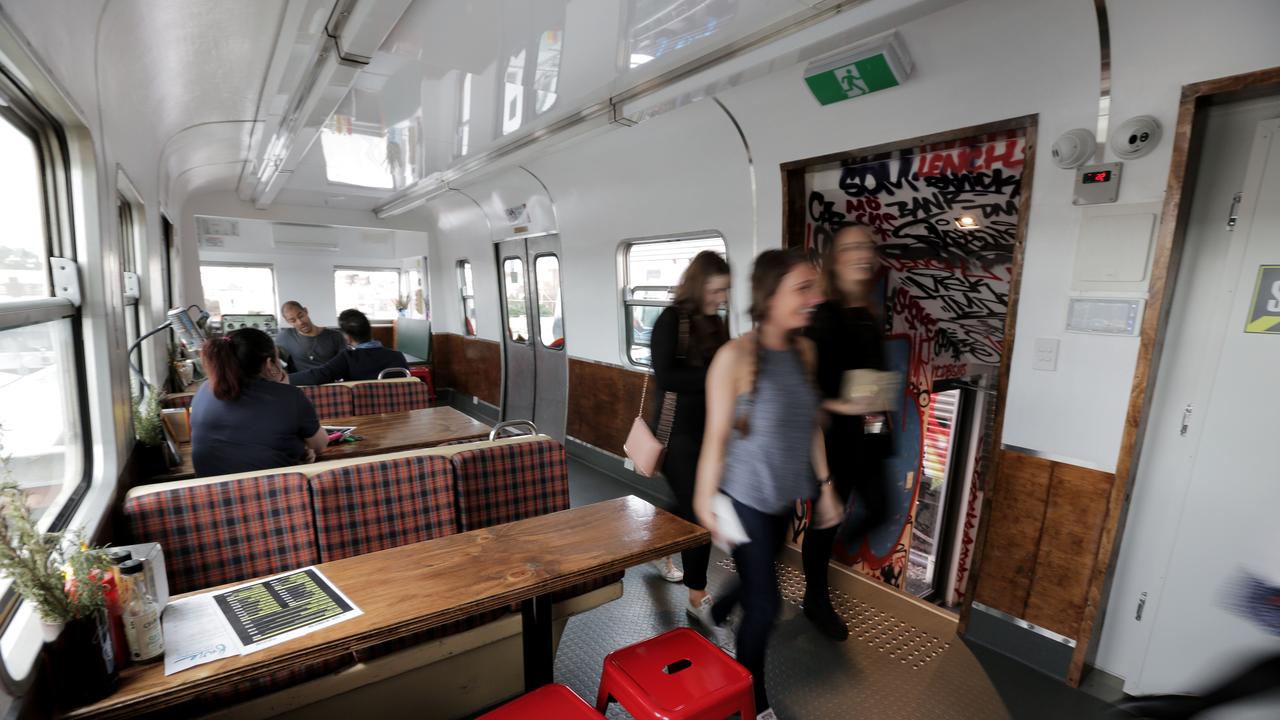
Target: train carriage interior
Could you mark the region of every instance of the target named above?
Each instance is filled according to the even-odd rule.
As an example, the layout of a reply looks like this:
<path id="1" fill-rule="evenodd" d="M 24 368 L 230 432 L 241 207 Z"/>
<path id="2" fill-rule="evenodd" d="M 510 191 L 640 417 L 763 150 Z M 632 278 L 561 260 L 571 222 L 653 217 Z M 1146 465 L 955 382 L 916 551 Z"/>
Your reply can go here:
<path id="1" fill-rule="evenodd" d="M 101 0 L 0 0 L 0 563 L 0 704 L 7 718 L 515 718 L 1280 719 L 1280 475 L 1274 451 L 1280 416 L 1280 2 L 1272 0 Z"/>

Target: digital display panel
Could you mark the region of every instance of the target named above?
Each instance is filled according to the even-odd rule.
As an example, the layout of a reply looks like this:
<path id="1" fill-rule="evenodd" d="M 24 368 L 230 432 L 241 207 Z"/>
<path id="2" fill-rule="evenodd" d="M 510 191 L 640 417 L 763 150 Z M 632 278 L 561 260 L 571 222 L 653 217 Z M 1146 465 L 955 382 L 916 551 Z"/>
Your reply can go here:
<path id="1" fill-rule="evenodd" d="M 1088 172 L 1083 175 L 1083 183 L 1088 184 L 1109 182 L 1112 177 L 1112 171 L 1108 170 L 1106 171 Z"/>

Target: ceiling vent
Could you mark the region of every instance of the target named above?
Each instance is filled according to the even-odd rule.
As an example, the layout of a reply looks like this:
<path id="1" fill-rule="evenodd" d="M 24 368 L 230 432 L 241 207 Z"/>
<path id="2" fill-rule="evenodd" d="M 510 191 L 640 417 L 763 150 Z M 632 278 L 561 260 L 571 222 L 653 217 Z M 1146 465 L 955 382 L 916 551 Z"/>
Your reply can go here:
<path id="1" fill-rule="evenodd" d="M 277 250 L 320 251 L 336 252 L 340 250 L 340 240 L 338 232 L 331 228 L 310 225 L 283 223 L 277 223 L 272 226 L 273 245 Z"/>

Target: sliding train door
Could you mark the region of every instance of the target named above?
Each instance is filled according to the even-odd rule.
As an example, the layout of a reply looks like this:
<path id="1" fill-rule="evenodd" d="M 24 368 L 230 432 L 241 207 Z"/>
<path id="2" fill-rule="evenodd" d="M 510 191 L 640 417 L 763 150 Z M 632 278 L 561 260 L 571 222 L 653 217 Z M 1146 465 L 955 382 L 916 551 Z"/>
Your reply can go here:
<path id="1" fill-rule="evenodd" d="M 563 442 L 566 428 L 568 367 L 565 343 L 560 264 L 560 243 L 557 235 L 506 240 L 496 245 L 496 258 L 502 295 L 503 339 L 503 379 L 501 416 L 503 420 L 531 419 L 540 431 Z"/>

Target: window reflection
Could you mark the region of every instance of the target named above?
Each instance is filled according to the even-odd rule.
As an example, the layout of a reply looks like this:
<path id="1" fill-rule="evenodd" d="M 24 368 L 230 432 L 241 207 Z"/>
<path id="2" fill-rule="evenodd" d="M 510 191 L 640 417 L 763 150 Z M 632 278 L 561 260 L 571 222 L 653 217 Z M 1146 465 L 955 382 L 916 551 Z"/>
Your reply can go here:
<path id="1" fill-rule="evenodd" d="M 543 33 L 540 39 L 534 81 L 534 86 L 536 91 L 535 112 L 540 114 L 550 109 L 556 101 L 561 58 L 562 38 L 562 30 L 554 29 Z"/>
<path id="2" fill-rule="evenodd" d="M 507 135 L 520 127 L 523 121 L 524 83 L 525 66 L 527 54 L 526 49 L 522 49 L 510 57 L 504 77 L 504 92 L 502 134 Z"/>
<path id="3" fill-rule="evenodd" d="M 388 139 L 380 135 L 357 133 L 352 129 L 354 124 L 349 116 L 335 115 L 321 131 L 321 145 L 326 167 L 326 177 L 329 182 L 376 188 L 392 189 L 395 185 L 388 161 Z"/>
<path id="4" fill-rule="evenodd" d="M 736 13 L 737 0 L 629 0 L 628 6 L 630 22 L 628 41 L 631 68 L 637 67 L 672 51 L 685 47 L 713 34 L 726 25 Z"/>
<path id="5" fill-rule="evenodd" d="M 470 135 L 473 73 L 464 73 L 462 78 L 460 96 L 458 133 L 457 156 L 465 156 L 469 152 L 470 142 Z"/>

